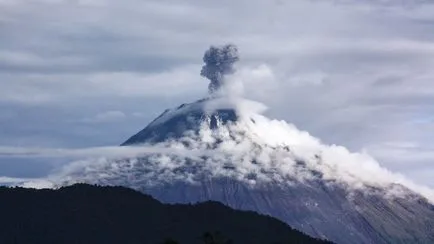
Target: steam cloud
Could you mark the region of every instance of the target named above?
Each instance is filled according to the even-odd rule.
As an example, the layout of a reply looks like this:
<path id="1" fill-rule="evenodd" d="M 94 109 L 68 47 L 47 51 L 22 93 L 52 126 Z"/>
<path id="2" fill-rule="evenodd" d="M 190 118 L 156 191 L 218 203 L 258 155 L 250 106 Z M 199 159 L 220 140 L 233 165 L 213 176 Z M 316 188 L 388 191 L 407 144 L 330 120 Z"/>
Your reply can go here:
<path id="1" fill-rule="evenodd" d="M 208 87 L 210 93 L 217 91 L 224 83 L 224 76 L 235 72 L 233 65 L 239 60 L 239 56 L 237 46 L 230 44 L 226 45 L 217 47 L 212 45 L 204 54 L 203 60 L 205 64 L 202 68 L 201 72 L 201 76 L 205 77 L 211 81 Z"/>

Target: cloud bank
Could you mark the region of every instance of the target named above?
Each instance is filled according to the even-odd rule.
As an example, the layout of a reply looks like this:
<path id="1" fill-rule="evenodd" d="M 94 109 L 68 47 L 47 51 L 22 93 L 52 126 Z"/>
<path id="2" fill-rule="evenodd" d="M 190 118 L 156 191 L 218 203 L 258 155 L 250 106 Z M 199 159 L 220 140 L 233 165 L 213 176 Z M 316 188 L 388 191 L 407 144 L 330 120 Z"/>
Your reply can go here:
<path id="1" fill-rule="evenodd" d="M 198 185 L 203 179 L 229 177 L 256 187 L 269 183 L 281 185 L 288 185 L 300 183 L 307 184 L 311 181 L 320 180 L 328 184 L 338 184 L 344 186 L 349 192 L 370 187 L 383 188 L 392 196 L 400 196 L 412 193 L 396 186 L 399 184 L 418 193 L 434 202 L 434 190 L 413 183 L 403 176 L 389 171 L 381 166 L 374 158 L 365 153 L 352 153 L 344 147 L 333 145 L 326 145 L 316 138 L 292 125 L 280 120 L 271 120 L 259 113 L 258 103 L 240 98 L 221 97 L 207 100 L 208 105 L 199 107 L 193 103 L 182 107 L 177 115 L 185 116 L 207 107 L 210 115 L 218 109 L 235 109 L 240 118 L 235 122 L 211 128 L 210 121 L 205 117 L 201 123 L 199 131 L 186 131 L 182 137 L 155 144 L 140 144 L 135 146 L 94 148 L 69 150 L 51 149 L 0 148 L 0 156 L 30 157 L 51 157 L 88 158 L 73 162 L 59 168 L 45 179 L 30 180 L 3 178 L 3 183 L 10 179 L 9 184 L 19 184 L 29 187 L 52 187 L 81 182 L 97 184 L 122 185 L 134 188 L 151 187 L 156 185 L 181 181 Z M 155 129 L 175 115 L 171 114 L 168 118 L 160 117 L 153 125 Z"/>

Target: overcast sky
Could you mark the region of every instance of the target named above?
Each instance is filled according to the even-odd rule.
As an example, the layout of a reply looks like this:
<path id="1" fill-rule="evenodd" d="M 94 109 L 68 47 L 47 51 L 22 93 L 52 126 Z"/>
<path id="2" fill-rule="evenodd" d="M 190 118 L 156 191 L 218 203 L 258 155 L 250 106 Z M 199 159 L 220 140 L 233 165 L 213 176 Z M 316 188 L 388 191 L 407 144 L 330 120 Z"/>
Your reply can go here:
<path id="1" fill-rule="evenodd" d="M 326 143 L 343 145 L 354 151 L 367 151 L 389 169 L 402 173 L 417 182 L 434 186 L 434 58 L 434 4 L 423 0 L 274 0 L 205 0 L 201 1 L 185 0 L 0 0 L 0 147 L 80 148 L 117 145 L 142 128 L 165 109 L 201 98 L 207 94 L 207 81 L 199 75 L 204 51 L 212 44 L 234 43 L 239 47 L 241 60 L 238 66 L 240 75 L 245 83 L 245 96 L 265 103 L 270 108 L 266 114 L 272 118 L 283 119 L 319 138 Z M 0 176 L 31 177 L 43 175 L 63 160 L 34 158 L 21 159 L 0 157 Z"/>

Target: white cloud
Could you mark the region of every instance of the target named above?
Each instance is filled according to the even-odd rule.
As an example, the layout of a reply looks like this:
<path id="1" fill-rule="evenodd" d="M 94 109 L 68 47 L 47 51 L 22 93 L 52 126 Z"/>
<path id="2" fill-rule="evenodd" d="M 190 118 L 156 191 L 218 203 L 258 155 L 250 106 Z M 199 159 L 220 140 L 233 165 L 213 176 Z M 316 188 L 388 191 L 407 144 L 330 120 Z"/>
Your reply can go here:
<path id="1" fill-rule="evenodd" d="M 18 178 L 8 177 L 2 177 L 4 176 L 0 177 L 0 184 L 12 184 L 21 183 L 26 181 L 30 181 L 31 179 Z"/>
<path id="2" fill-rule="evenodd" d="M 67 166 L 59 176 L 52 176 L 61 180 L 66 177 L 68 182 L 103 182 L 107 183 L 118 182 L 134 187 L 140 187 L 140 184 L 157 184 L 162 181 L 173 181 L 177 179 L 189 179 L 185 174 L 191 171 L 182 168 L 199 167 L 198 173 L 193 174 L 191 181 L 203 174 L 209 174 L 216 177 L 225 176 L 233 177 L 239 180 L 253 182 L 248 176 L 254 172 L 258 179 L 253 181 L 258 184 L 265 182 L 275 181 L 285 184 L 289 182 L 294 178 L 299 181 L 308 180 L 317 177 L 312 171 L 321 172 L 321 179 L 335 181 L 348 185 L 350 189 L 357 189 L 366 185 L 373 186 L 387 187 L 394 183 L 398 183 L 422 194 L 434 202 L 434 191 L 426 187 L 417 185 L 399 174 L 393 173 L 384 168 L 368 154 L 362 153 L 351 153 L 344 147 L 332 145 L 325 145 L 308 133 L 297 129 L 294 125 L 288 124 L 284 121 L 270 120 L 260 115 L 255 110 L 245 110 L 245 106 L 240 106 L 240 102 L 247 103 L 248 101 L 230 100 L 243 117 L 235 124 L 220 127 L 213 131 L 209 128 L 205 120 L 198 135 L 186 132 L 185 137 L 178 140 L 164 142 L 155 146 L 145 145 L 134 147 L 127 150 L 137 150 L 145 153 L 142 159 L 129 156 L 125 159 L 115 160 L 106 158 L 95 161 L 83 161 Z M 125 178 L 129 173 L 133 174 L 139 172 L 152 172 L 142 177 L 139 186 Z M 305 168 L 296 164 L 299 160 L 306 164 Z M 229 170 L 224 167 L 230 164 L 235 168 Z M 227 108 L 228 104 L 218 103 L 223 108 Z M 207 148 L 218 146 L 212 150 Z M 183 142 L 188 142 L 187 148 Z"/>
<path id="3" fill-rule="evenodd" d="M 15 185 L 19 185 L 23 187 L 34 188 L 39 189 L 48 188 L 52 188 L 54 187 L 53 183 L 46 179 L 40 179 L 34 178 L 36 179 L 26 178 L 22 178 L 4 177 L 0 177 L 0 184 L 3 185 L 10 185 L 14 186 Z"/>
<path id="4" fill-rule="evenodd" d="M 30 157 L 53 158 L 67 158 L 71 159 L 94 158 L 103 157 L 108 159 L 112 159 L 122 157 L 135 157 L 145 153 L 162 151 L 160 152 L 171 153 L 163 148 L 161 149 L 157 147 L 123 147 L 117 146 L 101 147 L 79 148 L 75 149 L 61 148 L 48 148 L 26 147 L 8 147 L 2 146 L 0 149 L 0 157 Z"/>
<path id="5" fill-rule="evenodd" d="M 241 117 L 236 123 L 218 127 L 217 129 L 210 129 L 208 119 L 202 122 L 199 133 L 186 131 L 183 137 L 152 145 L 146 144 L 128 147 L 107 147 L 76 149 L 20 148 L 0 147 L 0 156 L 15 157 L 47 157 L 88 158 L 62 166 L 46 179 L 39 179 L 43 183 L 50 182 L 54 185 L 82 182 L 112 184 L 117 183 L 135 188 L 145 185 L 186 179 L 193 183 L 204 175 L 215 177 L 227 176 L 252 184 L 262 184 L 268 182 L 278 182 L 282 184 L 290 184 L 294 181 L 305 182 L 320 176 L 323 181 L 337 182 L 347 186 L 349 191 L 367 186 L 383 187 L 387 189 L 397 183 L 407 187 L 434 201 L 434 190 L 416 184 L 401 175 L 385 169 L 373 158 L 365 153 L 352 153 L 342 146 L 322 144 L 320 140 L 284 121 L 271 120 L 259 114 L 256 109 L 251 109 L 251 104 L 257 107 L 255 102 L 228 97 L 204 102 L 203 108 L 235 108 Z M 185 114 L 194 109 L 201 109 L 198 103 L 180 108 Z M 163 117 L 151 125 L 157 127 L 168 118 Z M 142 177 L 133 181 L 127 176 L 140 173 Z M 412 144 L 395 144 L 391 146 L 415 148 Z M 256 175 L 254 180 L 250 177 L 252 173 Z M 30 186 L 36 185 L 33 180 Z M 302 167 L 298 162 L 306 164 Z M 195 169 L 197 173 L 190 173 Z M 228 165 L 232 166 L 229 170 Z"/>
<path id="6" fill-rule="evenodd" d="M 385 166 L 394 170 L 401 171 L 405 175 L 411 178 L 419 179 L 422 182 L 426 182 L 427 185 L 434 187 L 434 183 L 429 176 L 434 174 L 434 149 L 432 146 L 420 145 L 415 142 L 402 141 L 404 142 L 387 142 L 380 144 L 367 146 L 364 150 L 368 153 L 385 162 Z"/>

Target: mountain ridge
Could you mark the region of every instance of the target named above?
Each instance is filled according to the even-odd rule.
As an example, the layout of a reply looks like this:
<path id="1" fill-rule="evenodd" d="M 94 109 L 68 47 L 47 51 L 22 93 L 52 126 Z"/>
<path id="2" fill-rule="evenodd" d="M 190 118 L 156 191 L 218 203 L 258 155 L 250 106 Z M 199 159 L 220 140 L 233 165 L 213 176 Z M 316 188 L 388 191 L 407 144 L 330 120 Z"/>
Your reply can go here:
<path id="1" fill-rule="evenodd" d="M 234 244 L 239 243 L 259 244 L 274 243 L 300 243 L 325 244 L 329 242 L 314 239 L 294 230 L 282 222 L 270 217 L 251 212 L 244 212 L 231 209 L 218 202 L 206 202 L 194 205 L 169 204 L 163 204 L 152 197 L 124 187 L 106 187 L 81 184 L 55 189 L 57 190 L 0 187 L 0 199 L 8 199 L 0 202 L 0 214 L 2 218 L 0 225 L 0 243 L 10 244 L 31 243 L 42 243 L 46 244 L 55 243 L 89 243 L 96 244 L 101 243 L 154 244 L 161 243 L 166 239 L 170 238 L 182 244 L 207 243 L 200 240 L 202 234 L 220 232 Z"/>

